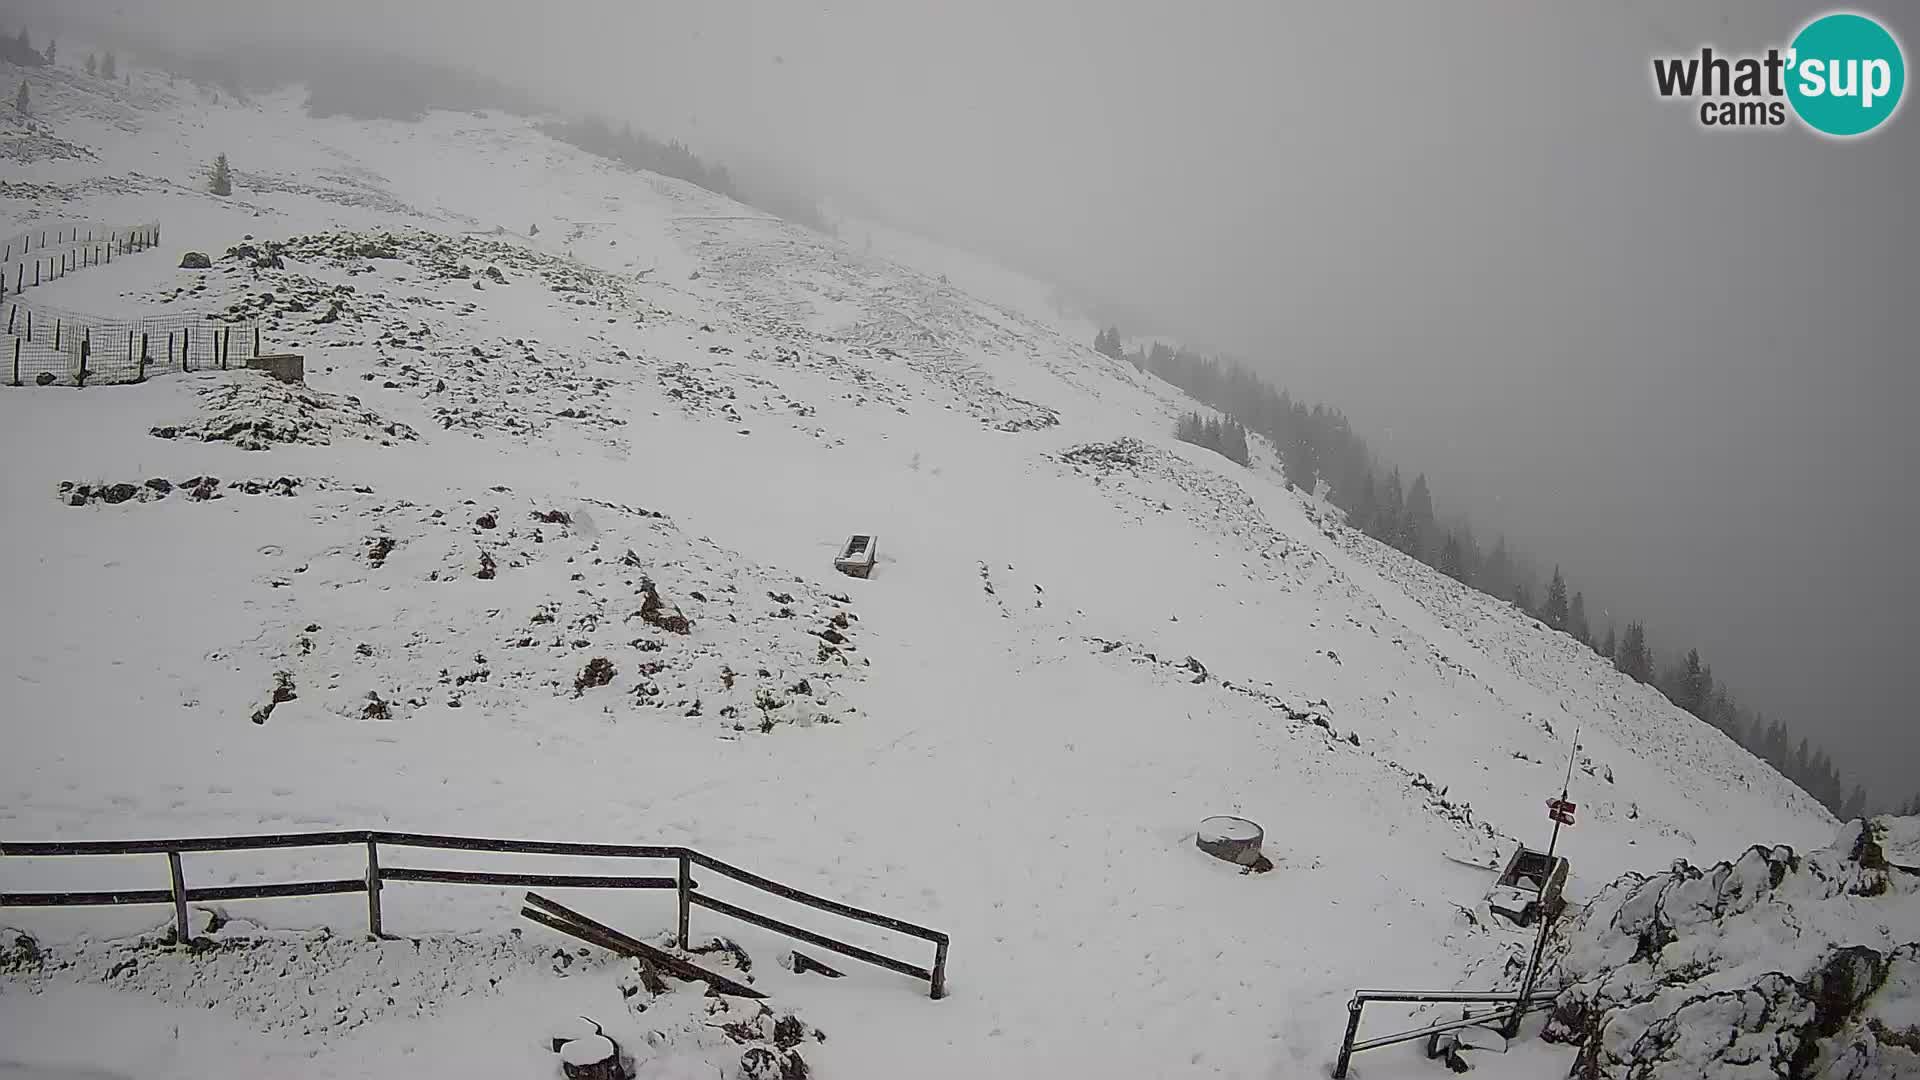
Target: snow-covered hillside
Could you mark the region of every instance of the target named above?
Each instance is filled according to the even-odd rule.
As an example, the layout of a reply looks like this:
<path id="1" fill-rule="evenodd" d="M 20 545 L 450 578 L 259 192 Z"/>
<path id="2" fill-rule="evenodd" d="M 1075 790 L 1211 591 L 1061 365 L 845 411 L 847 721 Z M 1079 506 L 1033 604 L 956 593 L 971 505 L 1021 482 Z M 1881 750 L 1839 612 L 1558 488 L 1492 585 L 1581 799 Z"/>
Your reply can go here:
<path id="1" fill-rule="evenodd" d="M 258 316 L 268 350 L 305 354 L 305 390 L 242 372 L 165 373 L 138 385 L 0 389 L 0 505 L 4 507 L 0 841 L 360 828 L 692 846 L 784 882 L 950 933 L 950 997 L 851 961 L 839 981 L 784 970 L 785 939 L 699 911 L 695 933 L 740 941 L 760 987 L 827 1036 L 802 1047 L 816 1077 L 1323 1076 L 1355 985 L 1480 986 L 1529 940 L 1476 914 L 1492 860 L 1544 834 L 1576 729 L 1580 825 L 1562 838 L 1577 902 L 1625 872 L 1727 858 L 1753 844 L 1818 847 L 1837 823 L 1765 765 L 1561 635 L 1339 525 L 1336 510 L 1285 488 L 1269 447 L 1247 469 L 1170 436 L 1184 396 L 1087 348 L 1084 328 L 1050 318 L 1026 281 L 963 291 L 981 265 L 943 280 L 678 183 L 608 166 L 505 116 L 436 113 L 416 125 L 307 118 L 295 93 L 245 104 L 141 70 L 129 88 L 62 71 L 0 69 L 31 84 L 36 120 L 4 112 L 0 234 L 72 220 L 161 223 L 163 245 L 28 291 L 25 301 L 120 318 L 167 312 Z M 687 1008 L 632 1009 L 613 960 L 545 961 L 564 939 L 519 920 L 517 892 L 416 886 L 390 896 L 387 930 L 437 944 L 341 942 L 364 929 L 363 898 L 315 897 L 233 903 L 221 934 L 261 936 L 271 964 L 139 948 L 164 908 L 0 911 L 57 963 L 19 964 L 0 988 L 0 1078 L 33 1065 L 142 1076 L 470 1075 L 500 1061 L 545 1076 L 549 1027 L 584 1012 L 642 1057 L 642 1076 L 715 1075 L 741 1053 Z M 164 861 L 0 858 L 0 890 L 164 887 Z M 187 858 L 196 885 L 354 875 L 343 854 L 299 850 Z M 1247 876 L 1194 850 L 1197 821 L 1219 812 L 1261 822 L 1273 872 Z M 672 927 L 672 901 L 580 895 L 582 907 L 640 937 Z M 879 565 L 866 581 L 834 574 L 832 558 L 853 532 L 876 534 Z M 1433 1068 L 1409 1046 L 1362 1058 L 1357 1073 L 1410 1076 Z M 224 151 L 236 170 L 232 197 L 205 194 L 204 166 Z M 179 269 L 185 251 L 209 253 L 211 270 Z"/>

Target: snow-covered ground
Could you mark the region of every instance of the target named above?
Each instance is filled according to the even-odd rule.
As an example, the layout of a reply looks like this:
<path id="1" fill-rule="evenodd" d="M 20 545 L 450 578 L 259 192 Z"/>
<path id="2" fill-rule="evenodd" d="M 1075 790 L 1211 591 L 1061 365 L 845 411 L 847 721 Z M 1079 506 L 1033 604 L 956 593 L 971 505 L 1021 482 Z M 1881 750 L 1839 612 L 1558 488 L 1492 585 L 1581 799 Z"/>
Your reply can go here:
<path id="1" fill-rule="evenodd" d="M 161 222 L 164 245 L 29 291 L 26 300 L 114 317 L 170 312 L 260 317 L 267 349 L 305 354 L 305 391 L 248 372 L 164 374 L 139 385 L 0 389 L 0 504 L 6 507 L 0 841 L 363 828 L 691 846 L 778 880 L 951 933 L 950 997 L 847 960 L 840 981 L 792 973 L 775 962 L 793 943 L 697 910 L 694 936 L 728 935 L 747 948 L 759 987 L 828 1036 L 803 1048 L 817 1077 L 1324 1076 L 1355 985 L 1483 986 L 1530 942 L 1477 910 L 1493 859 L 1543 834 L 1576 729 L 1580 826 L 1562 838 L 1576 902 L 1626 871 L 1730 858 L 1751 844 L 1818 847 L 1837 823 L 1765 765 L 1560 635 L 1342 527 L 1332 509 L 1285 489 L 1269 447 L 1247 469 L 1170 438 L 1180 394 L 1096 353 L 1031 283 L 922 243 L 829 240 L 677 182 L 615 169 L 501 115 L 434 114 L 416 125 L 307 118 L 295 93 L 244 104 L 141 70 L 129 89 L 61 71 L 0 69 L 33 87 L 32 132 L 8 110 L 0 234 L 58 221 Z M 629 1049 L 662 1034 L 644 1077 L 736 1071 L 741 1045 L 668 1003 L 637 1013 L 617 990 L 629 967 L 601 956 L 549 964 L 564 939 L 523 921 L 509 890 L 408 885 L 388 891 L 387 930 L 422 943 L 362 943 L 364 898 L 322 897 L 217 904 L 269 952 L 247 965 L 140 945 L 162 908 L 18 909 L 0 915 L 56 960 L 0 981 L 0 1077 L 277 1075 L 559 1075 L 549 1028 L 585 1012 Z M 162 860 L 0 859 L 0 890 L 164 887 Z M 351 852 L 187 856 L 195 886 L 357 875 Z M 1247 876 L 1193 848 L 1199 819 L 1223 812 L 1260 822 L 1273 872 Z M 672 926 L 671 901 L 576 894 L 589 913 L 649 940 Z M 1574 1051 L 1531 1040 L 1488 1074 L 1563 1072 Z M 867 581 L 835 575 L 831 560 L 853 532 L 875 533 L 880 563 Z M 1362 1057 L 1355 1075 L 1414 1075 L 1434 1068 L 1408 1046 Z M 231 155 L 234 196 L 204 194 L 204 163 Z M 687 634 L 642 616 L 644 578 Z M 822 925 L 903 954 L 918 944 Z M 188 250 L 210 254 L 212 270 L 177 268 Z"/>

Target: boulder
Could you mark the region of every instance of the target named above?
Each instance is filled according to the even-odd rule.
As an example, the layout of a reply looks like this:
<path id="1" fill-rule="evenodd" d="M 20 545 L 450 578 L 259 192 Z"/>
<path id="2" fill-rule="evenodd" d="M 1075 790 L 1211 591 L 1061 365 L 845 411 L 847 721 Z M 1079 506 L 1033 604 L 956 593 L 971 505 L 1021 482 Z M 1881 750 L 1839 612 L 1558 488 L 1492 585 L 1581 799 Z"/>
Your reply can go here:
<path id="1" fill-rule="evenodd" d="M 179 264 L 180 268 L 201 270 L 211 268 L 212 262 L 208 255 L 202 252 L 190 251 L 183 255 Z"/>

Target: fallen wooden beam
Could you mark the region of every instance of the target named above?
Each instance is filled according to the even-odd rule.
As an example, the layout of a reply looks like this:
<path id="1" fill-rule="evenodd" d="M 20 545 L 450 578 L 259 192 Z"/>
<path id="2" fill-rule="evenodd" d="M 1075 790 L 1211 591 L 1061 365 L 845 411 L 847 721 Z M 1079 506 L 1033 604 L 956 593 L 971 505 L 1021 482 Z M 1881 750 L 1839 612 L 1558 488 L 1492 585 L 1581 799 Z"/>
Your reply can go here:
<path id="1" fill-rule="evenodd" d="M 635 939 L 533 892 L 527 892 L 521 915 L 548 927 L 619 954 L 641 960 L 677 978 L 703 982 L 724 994 L 755 999 L 765 999 L 764 993 L 705 969 L 663 950 Z"/>
<path id="2" fill-rule="evenodd" d="M 793 950 L 791 954 L 791 970 L 797 974 L 804 974 L 810 972 L 816 972 L 831 978 L 840 978 L 845 977 L 843 973 L 798 950 Z"/>

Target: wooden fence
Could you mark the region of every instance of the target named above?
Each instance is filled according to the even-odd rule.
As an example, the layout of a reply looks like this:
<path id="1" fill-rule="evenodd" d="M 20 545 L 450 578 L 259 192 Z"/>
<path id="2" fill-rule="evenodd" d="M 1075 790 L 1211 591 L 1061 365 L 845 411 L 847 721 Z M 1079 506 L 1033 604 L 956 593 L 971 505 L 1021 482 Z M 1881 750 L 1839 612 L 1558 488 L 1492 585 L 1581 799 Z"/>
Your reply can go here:
<path id="1" fill-rule="evenodd" d="M 928 982 L 933 999 L 944 997 L 949 938 L 945 933 L 834 901 L 775 882 L 687 847 L 513 840 L 359 830 L 154 840 L 25 843 L 0 842 L 0 857 L 38 857 L 161 854 L 169 861 L 170 885 L 164 889 L 75 892 L 0 892 L 0 907 L 172 904 L 178 943 L 189 941 L 188 902 L 290 897 L 365 892 L 369 933 L 382 936 L 381 891 L 390 882 L 562 888 L 675 890 L 678 897 L 677 944 L 687 949 L 691 908 L 697 906 L 855 959 Z M 364 845 L 366 860 L 365 877 L 235 886 L 187 887 L 182 860 L 183 854 Z M 745 885 L 804 906 L 927 941 L 936 946 L 932 965 L 929 969 L 842 941 L 700 893 L 691 873 L 696 865 Z M 677 865 L 674 876 L 644 876 L 492 872 L 381 865 L 380 847 L 666 860 Z"/>

